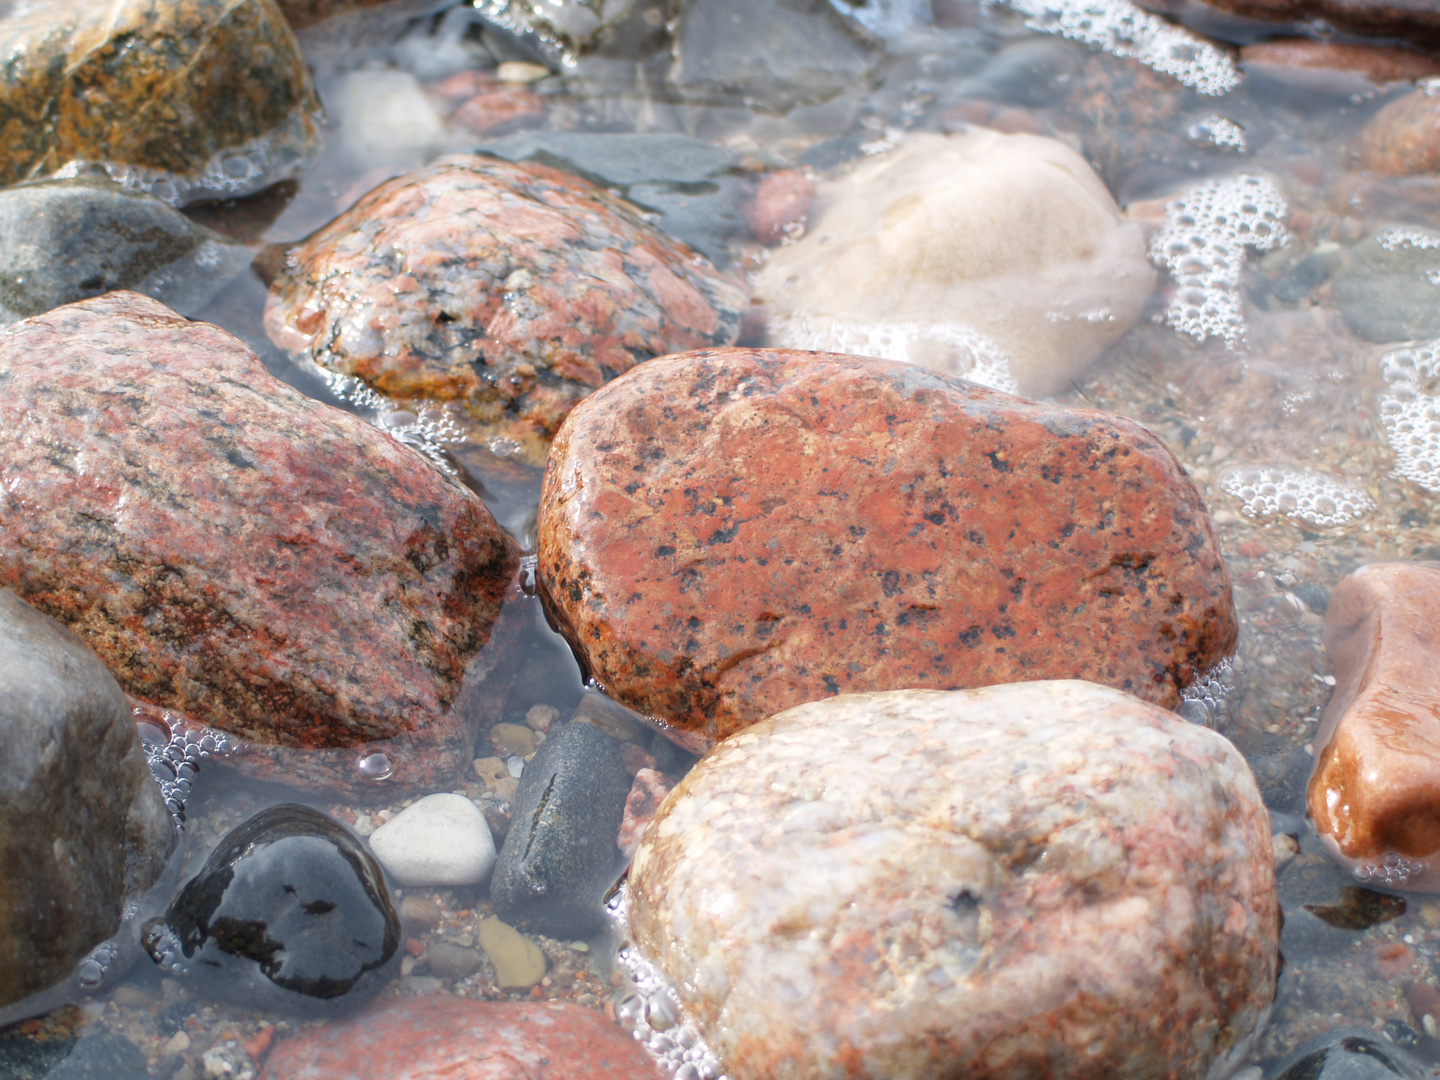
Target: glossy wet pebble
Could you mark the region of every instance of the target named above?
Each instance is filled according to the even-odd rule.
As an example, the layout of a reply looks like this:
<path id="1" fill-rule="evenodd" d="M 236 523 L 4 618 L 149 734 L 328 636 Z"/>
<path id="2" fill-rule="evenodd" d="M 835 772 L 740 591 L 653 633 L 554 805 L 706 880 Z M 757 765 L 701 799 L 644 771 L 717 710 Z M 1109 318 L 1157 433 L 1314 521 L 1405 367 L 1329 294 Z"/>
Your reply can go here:
<path id="1" fill-rule="evenodd" d="M 0 1025 L 51 1007 L 38 996 L 55 987 L 63 999 L 113 980 L 135 955 L 132 951 L 107 971 L 93 961 L 78 986 L 71 978 L 88 953 L 120 930 L 123 906 L 153 884 L 164 870 L 178 838 L 142 752 L 124 693 L 96 655 L 62 625 L 0 588 L 0 881 Z"/>
<path id="2" fill-rule="evenodd" d="M 519 929 L 562 938 L 586 937 L 604 925 L 603 899 L 619 872 L 617 837 L 631 783 L 616 740 L 589 723 L 572 722 L 552 729 L 544 743 L 524 768 L 515 799 L 515 816 L 499 855 L 491 885 L 491 897 L 497 916 Z"/>
<path id="3" fill-rule="evenodd" d="M 261 812 L 224 837 L 196 877 L 185 885 L 163 916 L 146 927 L 145 946 L 155 960 L 200 995 L 248 1007 L 311 1015 L 332 1015 L 354 1009 L 378 993 L 399 970 L 404 935 L 378 865 L 350 832 L 332 818 L 305 806 L 284 803 Z"/>
<path id="4" fill-rule="evenodd" d="M 486 820 L 472 801 L 461 794 L 439 793 L 421 798 L 373 832 L 369 838 L 370 847 L 376 858 L 395 881 L 406 886 L 450 886 L 478 884 L 488 875 L 496 860 L 494 840 Z"/>
<path id="5" fill-rule="evenodd" d="M 1062 1076 L 1070 1080 L 1226 1076 L 1268 1017 L 1277 975 L 1278 916 L 1268 815 L 1242 756 L 1220 736 L 1119 691 L 1078 681 L 1041 681 L 955 692 L 907 691 L 845 696 L 788 710 L 720 743 L 678 785 L 641 841 L 628 877 L 630 929 L 641 952 L 668 976 L 683 1007 L 733 1080 L 796 1076 L 882 1076 L 890 1080 Z"/>

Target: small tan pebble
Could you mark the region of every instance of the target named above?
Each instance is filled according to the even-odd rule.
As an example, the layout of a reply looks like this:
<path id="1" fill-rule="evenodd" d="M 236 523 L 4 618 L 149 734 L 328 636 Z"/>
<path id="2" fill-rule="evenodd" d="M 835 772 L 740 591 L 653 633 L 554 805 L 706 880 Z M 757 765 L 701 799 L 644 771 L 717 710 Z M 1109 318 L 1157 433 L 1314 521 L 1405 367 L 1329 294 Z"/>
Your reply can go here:
<path id="1" fill-rule="evenodd" d="M 145 1008 L 155 1003 L 154 997 L 140 988 L 128 985 L 121 985 L 115 989 L 112 995 L 112 1000 L 122 1007 L 131 1008 Z"/>
<path id="2" fill-rule="evenodd" d="M 559 712 L 555 707 L 545 704 L 538 704 L 530 707 L 525 716 L 526 725 L 538 732 L 548 732 L 552 725 L 558 720 Z"/>
<path id="3" fill-rule="evenodd" d="M 408 954 L 402 958 L 400 969 L 401 977 L 409 977 L 413 972 L 416 965 L 416 959 Z"/>
<path id="4" fill-rule="evenodd" d="M 1236 524 L 1240 520 L 1238 516 L 1232 512 L 1227 510 L 1217 510 L 1212 515 L 1213 522 L 1217 525 L 1231 525 Z"/>
<path id="5" fill-rule="evenodd" d="M 439 905 L 427 897 L 414 894 L 405 896 L 400 902 L 399 913 L 402 924 L 408 931 L 433 929 L 441 923 L 442 913 Z"/>
<path id="6" fill-rule="evenodd" d="M 99 1020 L 104 1014 L 108 1003 L 88 1001 L 79 1006 L 80 1013 L 85 1022 L 89 1023 Z"/>
<path id="7" fill-rule="evenodd" d="M 481 954 L 476 950 L 448 943 L 440 942 L 429 947 L 426 954 L 427 967 L 430 973 L 441 978 L 453 980 L 463 978 L 480 970 L 483 964 Z"/>
<path id="8" fill-rule="evenodd" d="M 590 951 L 590 947 L 588 943 L 583 941 L 575 941 L 570 943 L 569 942 L 569 947 L 576 952 L 587 953 Z"/>
<path id="9" fill-rule="evenodd" d="M 1389 942 L 1375 947 L 1366 957 L 1366 968 L 1372 976 L 1379 979 L 1392 980 L 1410 971 L 1416 961 L 1416 953 L 1408 946 L 1399 942 Z"/>
<path id="10" fill-rule="evenodd" d="M 1299 853 L 1299 845 L 1295 838 L 1287 834 L 1272 835 L 1275 864 L 1277 871 Z"/>
<path id="11" fill-rule="evenodd" d="M 390 821 L 394 816 L 394 812 L 388 808 L 377 812 L 374 816 L 374 820 L 378 826 Z"/>
<path id="12" fill-rule="evenodd" d="M 504 778 L 509 778 L 507 766 L 500 757 L 488 757 L 475 759 L 472 764 L 472 769 L 487 789 L 491 788 L 494 784 Z"/>
<path id="13" fill-rule="evenodd" d="M 524 990 L 536 985 L 546 973 L 547 961 L 542 951 L 535 942 L 508 925 L 495 918 L 488 918 L 479 923 L 478 934 L 480 943 L 496 972 L 496 984 L 504 990 Z"/>
<path id="14" fill-rule="evenodd" d="M 546 66 L 534 63 L 519 61 L 508 61 L 499 65 L 494 73 L 499 82 L 530 83 L 548 77 L 551 73 L 550 69 Z"/>
<path id="15" fill-rule="evenodd" d="M 411 976 L 404 979 L 403 988 L 406 993 L 418 996 L 440 993 L 443 989 L 443 982 L 440 978 L 431 976 Z"/>
<path id="16" fill-rule="evenodd" d="M 1427 926 L 1432 927 L 1440 926 L 1440 906 L 1430 902 L 1423 902 L 1419 908 L 1419 913 L 1422 920 Z"/>
<path id="17" fill-rule="evenodd" d="M 523 757 L 535 753 L 536 747 L 535 732 L 527 726 L 501 722 L 492 726 L 489 732 L 491 744 L 505 757 L 514 755 Z"/>
<path id="18" fill-rule="evenodd" d="M 362 837 L 368 836 L 374 832 L 376 828 L 374 821 L 366 814 L 357 815 L 352 827 L 356 834 Z"/>
<path id="19" fill-rule="evenodd" d="M 1440 1037 L 1440 1023 L 1437 1023 L 1435 1016 L 1427 1013 L 1422 1019 L 1422 1027 L 1426 1035 L 1432 1038 Z"/>
<path id="20" fill-rule="evenodd" d="M 185 1053 L 191 1047 L 191 1041 L 186 1031 L 177 1031 L 164 1045 L 161 1049 L 162 1056 L 173 1056 Z"/>

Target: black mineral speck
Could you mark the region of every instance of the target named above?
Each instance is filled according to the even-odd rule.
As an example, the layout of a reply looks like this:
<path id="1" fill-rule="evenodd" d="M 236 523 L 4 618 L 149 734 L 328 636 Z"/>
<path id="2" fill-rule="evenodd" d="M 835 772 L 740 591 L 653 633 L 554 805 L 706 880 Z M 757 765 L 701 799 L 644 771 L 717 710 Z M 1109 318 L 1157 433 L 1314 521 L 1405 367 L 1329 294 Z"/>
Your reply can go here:
<path id="1" fill-rule="evenodd" d="M 332 818 L 305 806 L 286 804 L 264 810 L 223 838 L 198 875 L 184 886 L 163 917 L 146 925 L 145 946 L 157 963 L 182 976 L 202 995 L 249 1006 L 317 1015 L 331 1015 L 354 1008 L 369 999 L 394 976 L 401 958 L 402 930 L 378 865 L 352 834 Z"/>

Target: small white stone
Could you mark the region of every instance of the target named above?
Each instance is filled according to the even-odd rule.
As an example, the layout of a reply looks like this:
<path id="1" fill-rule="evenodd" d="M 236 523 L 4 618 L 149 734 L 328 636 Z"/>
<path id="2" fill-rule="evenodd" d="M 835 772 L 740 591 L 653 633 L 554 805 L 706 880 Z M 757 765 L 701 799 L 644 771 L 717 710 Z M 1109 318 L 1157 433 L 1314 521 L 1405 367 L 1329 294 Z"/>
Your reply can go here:
<path id="1" fill-rule="evenodd" d="M 176 1031 L 161 1049 L 162 1056 L 173 1056 L 182 1054 L 190 1048 L 191 1041 L 187 1033 L 183 1031 Z"/>
<path id="2" fill-rule="evenodd" d="M 402 885 L 424 887 L 479 884 L 490 872 L 497 857 L 493 837 L 483 815 L 467 797 L 441 793 L 422 798 L 376 830 L 370 837 L 371 850 L 388 873 Z"/>
<path id="3" fill-rule="evenodd" d="M 500 64 L 496 70 L 496 77 L 500 82 L 523 83 L 534 82 L 549 76 L 551 72 L 549 68 L 539 64 L 521 61 L 509 61 Z"/>

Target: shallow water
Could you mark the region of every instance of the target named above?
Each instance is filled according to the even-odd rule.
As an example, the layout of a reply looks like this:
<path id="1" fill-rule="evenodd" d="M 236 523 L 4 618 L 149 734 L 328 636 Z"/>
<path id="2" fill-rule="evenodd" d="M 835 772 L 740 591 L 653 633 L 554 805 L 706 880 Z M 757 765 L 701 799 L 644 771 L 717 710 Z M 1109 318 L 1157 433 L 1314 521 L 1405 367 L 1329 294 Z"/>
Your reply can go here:
<path id="1" fill-rule="evenodd" d="M 735 93 L 674 83 L 663 27 L 643 19 L 533 86 L 549 109 L 524 129 L 682 133 L 728 149 L 738 166 L 791 163 L 820 174 L 893 145 L 908 131 L 957 131 L 969 121 L 1056 135 L 1084 150 L 1120 204 L 1152 224 L 1152 260 L 1164 272 L 1140 324 L 1053 401 L 1125 414 L 1148 426 L 1178 454 L 1210 506 L 1232 576 L 1241 628 L 1237 659 L 1193 695 L 1183 712 L 1229 736 L 1251 761 L 1278 828 L 1298 849 L 1280 869 L 1284 963 L 1273 1021 L 1249 1061 L 1263 1066 L 1314 1033 L 1344 1023 L 1374 1029 L 1440 1064 L 1440 1041 L 1411 1014 L 1402 986 L 1440 974 L 1440 898 L 1390 895 L 1333 864 L 1302 815 L 1318 719 L 1334 683 L 1320 637 L 1326 590 L 1357 566 L 1381 559 L 1440 559 L 1433 491 L 1440 489 L 1434 391 L 1440 347 L 1403 350 L 1364 340 L 1346 326 L 1321 264 L 1373 235 L 1424 249 L 1428 234 L 1386 231 L 1390 226 L 1440 226 L 1440 200 L 1406 184 L 1367 184 L 1351 177 L 1354 135 L 1385 102 L 1412 87 L 1347 84 L 1332 94 L 1239 74 L 1220 50 L 1117 3 L 1076 5 L 935 0 L 933 24 L 923 4 L 861 5 L 862 28 L 873 34 L 869 74 L 800 90 L 779 84 Z M 324 149 L 297 181 L 243 202 L 191 210 L 212 227 L 283 245 L 324 224 L 381 180 L 482 140 L 447 124 L 424 88 L 469 65 L 493 65 L 478 23 L 463 14 L 429 17 L 367 37 L 323 26 L 305 37 L 329 116 Z M 540 472 L 515 462 L 504 445 L 459 442 L 443 411 L 396 411 L 358 387 L 297 365 L 268 341 L 261 324 L 265 286 L 247 274 L 196 315 L 241 336 L 277 375 L 306 393 L 356 412 L 421 446 L 462 476 L 524 547 L 532 542 Z M 151 1076 L 198 1075 L 201 1048 L 250 1039 L 263 1026 L 298 1027 L 299 1019 L 204 1004 L 142 961 L 117 991 L 23 1026 L 24 1038 L 113 1029 L 142 1049 Z M 570 651 L 533 609 L 519 678 L 505 709 L 509 721 L 539 703 L 569 712 L 585 688 Z M 186 809 L 191 869 L 230 826 L 293 793 L 250 785 L 205 764 Z M 540 994 L 638 1015 L 613 961 L 615 942 L 601 938 L 580 949 L 543 941 L 553 972 Z M 448 913 L 432 940 L 465 938 L 488 910 L 483 889 L 426 890 Z M 1376 949 L 1399 941 L 1414 950 L 1413 967 L 1396 977 L 1375 963 Z M 734 267 L 754 268 L 765 254 L 741 229 L 723 252 Z M 1215 17 L 1204 28 L 1239 44 L 1276 31 Z M 1213 219 L 1238 190 L 1252 202 L 1246 234 Z M 388 806 L 315 803 L 363 828 Z M 440 992 L 506 998 L 477 976 L 439 985 Z M 1183 222 L 1163 207 L 1183 194 L 1191 217 Z M 409 978 L 399 992 L 438 989 Z M 1212 255 L 1221 234 L 1232 243 L 1228 255 Z"/>

